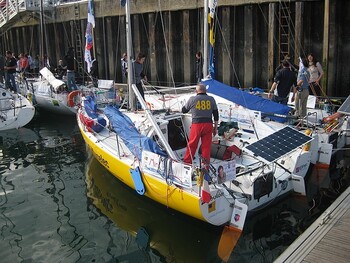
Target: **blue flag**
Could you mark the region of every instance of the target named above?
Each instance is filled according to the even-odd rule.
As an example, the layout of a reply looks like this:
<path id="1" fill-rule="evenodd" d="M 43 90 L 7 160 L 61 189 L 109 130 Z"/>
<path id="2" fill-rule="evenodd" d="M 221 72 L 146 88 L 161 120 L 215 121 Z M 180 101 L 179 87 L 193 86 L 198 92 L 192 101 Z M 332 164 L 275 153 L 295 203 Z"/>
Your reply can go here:
<path id="1" fill-rule="evenodd" d="M 126 0 L 121 0 L 121 6 L 123 6 L 123 8 L 126 4 Z"/>

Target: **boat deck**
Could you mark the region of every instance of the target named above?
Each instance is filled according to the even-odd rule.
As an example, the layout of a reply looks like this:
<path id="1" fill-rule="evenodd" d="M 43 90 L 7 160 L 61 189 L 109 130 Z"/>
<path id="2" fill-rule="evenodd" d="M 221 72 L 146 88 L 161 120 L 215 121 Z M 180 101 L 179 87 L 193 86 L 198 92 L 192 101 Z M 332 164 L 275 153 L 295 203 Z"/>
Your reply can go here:
<path id="1" fill-rule="evenodd" d="M 300 237 L 291 244 L 289 248 L 274 261 L 278 263 L 281 262 L 316 262 L 320 263 L 325 262 L 335 262 L 339 263 L 344 262 L 349 262 L 350 254 L 350 186 Z"/>

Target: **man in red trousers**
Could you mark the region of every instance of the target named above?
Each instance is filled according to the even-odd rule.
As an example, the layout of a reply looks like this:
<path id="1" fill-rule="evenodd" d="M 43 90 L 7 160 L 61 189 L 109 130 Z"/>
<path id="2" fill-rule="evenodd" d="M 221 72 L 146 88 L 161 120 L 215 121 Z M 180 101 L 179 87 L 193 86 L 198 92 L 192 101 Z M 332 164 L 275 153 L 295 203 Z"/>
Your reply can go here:
<path id="1" fill-rule="evenodd" d="M 217 105 L 214 98 L 206 94 L 206 87 L 202 84 L 196 85 L 196 91 L 197 95 L 190 98 L 182 109 L 182 113 L 186 113 L 191 111 L 192 117 L 192 124 L 191 126 L 189 142 L 186 153 L 184 157 L 184 163 L 192 164 L 193 158 L 198 146 L 199 139 L 201 139 L 202 154 L 203 162 L 206 167 L 210 162 L 210 151 L 212 140 L 212 135 L 216 136 L 219 117 Z M 212 115 L 214 118 L 214 128 L 213 126 Z"/>

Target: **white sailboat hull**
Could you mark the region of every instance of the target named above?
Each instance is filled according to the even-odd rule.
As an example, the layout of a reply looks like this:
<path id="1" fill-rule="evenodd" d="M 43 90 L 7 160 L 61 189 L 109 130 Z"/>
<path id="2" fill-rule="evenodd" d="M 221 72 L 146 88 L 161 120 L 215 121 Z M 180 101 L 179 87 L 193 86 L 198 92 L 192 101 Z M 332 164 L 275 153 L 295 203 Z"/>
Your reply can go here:
<path id="1" fill-rule="evenodd" d="M 0 131 L 13 129 L 17 129 L 24 126 L 30 122 L 33 118 L 35 114 L 35 109 L 27 99 L 21 95 L 17 94 L 12 94 L 8 91 L 0 87 Z"/>

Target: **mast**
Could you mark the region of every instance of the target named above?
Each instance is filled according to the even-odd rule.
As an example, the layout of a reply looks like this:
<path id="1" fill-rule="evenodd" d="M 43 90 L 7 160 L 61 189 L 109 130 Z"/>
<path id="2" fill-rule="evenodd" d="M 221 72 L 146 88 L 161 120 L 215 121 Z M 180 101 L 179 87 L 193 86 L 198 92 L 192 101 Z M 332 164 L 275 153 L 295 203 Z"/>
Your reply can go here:
<path id="1" fill-rule="evenodd" d="M 204 0 L 204 15 L 203 13 L 204 18 L 204 22 L 203 37 L 203 48 L 204 46 L 203 55 L 203 77 L 205 78 L 208 74 L 208 5 L 208 0 Z"/>
<path id="2" fill-rule="evenodd" d="M 127 56 L 128 62 L 127 60 L 128 68 L 128 79 L 127 77 L 128 85 L 128 92 L 129 96 L 128 97 L 129 103 L 129 107 L 132 111 L 136 109 L 134 99 L 135 101 L 135 96 L 131 86 L 132 86 L 133 77 L 132 58 L 132 43 L 131 39 L 130 12 L 130 1 L 126 0 L 125 8 L 126 14 L 126 25 L 127 45 Z"/>
<path id="3" fill-rule="evenodd" d="M 175 154 L 165 137 L 160 128 L 157 122 L 153 116 L 150 110 L 147 106 L 145 101 L 142 97 L 135 84 L 132 84 L 131 88 L 134 92 L 146 114 L 147 118 L 151 123 L 156 133 L 164 147 L 170 158 L 174 160 L 178 160 L 178 158 Z"/>
<path id="4" fill-rule="evenodd" d="M 44 38 L 45 40 L 44 33 L 44 13 L 43 0 L 40 0 L 40 34 L 41 32 L 40 41 L 40 55 L 41 67 L 44 67 L 45 63 L 44 59 L 45 49 Z"/>

